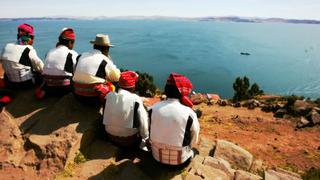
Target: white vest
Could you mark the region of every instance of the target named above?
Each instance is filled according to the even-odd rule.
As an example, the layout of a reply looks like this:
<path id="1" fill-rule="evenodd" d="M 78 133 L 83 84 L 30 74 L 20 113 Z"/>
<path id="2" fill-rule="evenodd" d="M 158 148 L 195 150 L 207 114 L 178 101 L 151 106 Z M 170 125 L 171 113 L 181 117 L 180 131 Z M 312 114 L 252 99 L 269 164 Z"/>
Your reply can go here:
<path id="1" fill-rule="evenodd" d="M 196 115 L 191 108 L 188 107 L 181 104 L 178 99 L 168 99 L 168 100 L 160 102 L 151 107 L 150 114 L 151 114 L 150 121 L 151 122 L 150 137 L 151 141 L 164 144 L 171 146 L 180 147 L 191 146 L 192 141 L 196 141 L 199 131 L 199 125 L 198 120 Z"/>
<path id="2" fill-rule="evenodd" d="M 69 49 L 65 46 L 61 45 L 56 48 L 50 50 L 47 54 L 45 60 L 43 74 L 47 75 L 56 76 L 72 76 L 76 63 L 76 59 L 78 55 L 75 51 Z"/>
<path id="3" fill-rule="evenodd" d="M 103 119 L 103 124 L 105 124 L 106 131 L 111 134 L 115 136 L 126 137 L 131 136 L 135 134 L 139 131 L 142 138 L 148 138 L 148 116 L 146 111 L 144 108 L 143 103 L 140 97 L 135 94 L 123 89 L 119 89 L 119 92 L 110 92 L 106 97 L 106 101 Z"/>
<path id="4" fill-rule="evenodd" d="M 2 64 L 6 74 L 9 80 L 13 82 L 20 82 L 30 80 L 33 78 L 32 67 L 32 63 L 30 57 L 30 52 L 36 53 L 33 47 L 29 45 L 19 45 L 12 43 L 8 43 L 4 48 L 1 55 Z"/>
<path id="5" fill-rule="evenodd" d="M 28 51 L 29 52 L 34 49 L 32 46 L 28 45 L 18 45 L 13 43 L 9 43 L 4 47 L 1 59 L 5 61 L 9 61 L 17 63 L 24 65 L 25 65 L 25 61 L 27 61 L 27 60 L 23 58 L 29 58 L 29 62 L 30 60 Z M 28 67 L 30 67 L 29 65 Z"/>
<path id="6" fill-rule="evenodd" d="M 87 53 L 83 53 L 80 57 L 77 64 L 76 68 L 76 72 L 79 72 L 89 74 L 96 77 L 103 79 L 105 79 L 106 75 L 106 68 L 113 66 L 113 62 L 106 56 L 101 53 L 101 52 L 97 50 L 93 50 L 92 52 Z"/>

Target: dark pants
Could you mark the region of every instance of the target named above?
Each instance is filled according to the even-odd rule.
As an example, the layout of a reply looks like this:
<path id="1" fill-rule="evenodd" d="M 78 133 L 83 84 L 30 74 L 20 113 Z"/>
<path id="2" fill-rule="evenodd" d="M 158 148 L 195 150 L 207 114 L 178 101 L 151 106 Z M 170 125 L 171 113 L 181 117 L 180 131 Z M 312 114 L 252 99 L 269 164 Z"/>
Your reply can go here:
<path id="1" fill-rule="evenodd" d="M 110 141 L 118 146 L 126 148 L 136 147 L 140 147 L 139 146 L 141 142 L 141 137 L 137 134 L 136 134 L 132 136 L 124 137 L 114 136 L 108 133 L 107 132 L 108 136 L 108 137 Z"/>
<path id="2" fill-rule="evenodd" d="M 28 89 L 32 88 L 36 86 L 40 86 L 42 84 L 43 80 L 43 79 L 40 74 L 35 74 L 34 76 L 34 80 L 30 79 L 32 80 L 30 80 L 19 82 L 11 82 L 8 78 L 6 74 L 4 74 L 4 78 L 6 85 L 9 89 Z"/>
<path id="3" fill-rule="evenodd" d="M 102 104 L 99 97 L 97 96 L 90 96 L 92 97 L 87 96 L 83 96 L 73 93 L 77 100 L 78 100 L 82 103 L 95 106 L 99 106 L 104 105 L 104 103 Z"/>
<path id="4" fill-rule="evenodd" d="M 73 91 L 73 87 L 72 85 L 64 86 L 50 86 L 44 85 L 42 89 L 45 91 L 45 96 L 48 97 L 46 96 L 51 96 L 58 97 L 66 95 Z"/>

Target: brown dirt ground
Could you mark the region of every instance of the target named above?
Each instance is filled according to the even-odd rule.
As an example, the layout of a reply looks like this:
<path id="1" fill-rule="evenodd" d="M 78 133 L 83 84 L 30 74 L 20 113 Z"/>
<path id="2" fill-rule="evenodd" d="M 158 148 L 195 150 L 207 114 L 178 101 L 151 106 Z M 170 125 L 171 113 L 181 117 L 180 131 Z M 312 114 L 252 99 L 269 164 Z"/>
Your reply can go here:
<path id="1" fill-rule="evenodd" d="M 274 118 L 272 113 L 265 113 L 258 108 L 254 110 L 249 110 L 245 108 L 221 107 L 216 105 L 210 106 L 203 104 L 194 107 L 201 109 L 203 113 L 202 117 L 199 119 L 201 127 L 201 135 L 205 136 L 212 140 L 219 139 L 224 139 L 235 143 L 243 147 L 253 154 L 255 158 L 263 160 L 268 166 L 279 166 L 293 171 L 302 170 L 306 170 L 312 167 L 320 168 L 320 143 L 319 139 L 320 135 L 320 127 L 315 127 L 296 130 L 295 123 L 287 119 L 282 119 Z"/>

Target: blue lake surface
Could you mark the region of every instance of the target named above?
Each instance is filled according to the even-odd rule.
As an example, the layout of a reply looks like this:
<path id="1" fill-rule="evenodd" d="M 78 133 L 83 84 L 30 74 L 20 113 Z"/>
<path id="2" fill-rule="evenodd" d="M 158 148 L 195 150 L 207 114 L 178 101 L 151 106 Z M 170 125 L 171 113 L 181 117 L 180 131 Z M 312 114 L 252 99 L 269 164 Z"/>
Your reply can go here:
<path id="1" fill-rule="evenodd" d="M 296 94 L 314 98 L 320 96 L 320 25 L 268 23 L 243 23 L 221 22 L 187 21 L 169 20 L 66 20 L 62 21 L 26 21 L 35 27 L 36 38 L 34 45 L 40 58 L 44 59 L 46 52 L 55 46 L 60 30 L 64 27 L 73 27 L 77 38 L 75 46 L 75 50 L 79 53 L 91 50 L 93 46 L 88 42 L 94 39 L 97 33 L 110 34 L 111 42 L 117 46 L 111 49 L 111 55 L 116 65 L 120 68 L 147 72 L 153 75 L 156 83 L 159 87 L 163 87 L 170 72 L 175 72 L 183 74 L 190 78 L 194 86 L 195 91 L 217 93 L 224 97 L 232 97 L 233 93 L 232 84 L 237 76 L 249 76 L 251 83 L 257 82 L 263 90 L 269 93 L 285 95 Z M 16 33 L 16 27 L 23 21 L 0 21 L 0 47 L 3 47 L 6 43 L 15 41 Z M 251 56 L 242 56 L 239 52 L 249 52 Z"/>

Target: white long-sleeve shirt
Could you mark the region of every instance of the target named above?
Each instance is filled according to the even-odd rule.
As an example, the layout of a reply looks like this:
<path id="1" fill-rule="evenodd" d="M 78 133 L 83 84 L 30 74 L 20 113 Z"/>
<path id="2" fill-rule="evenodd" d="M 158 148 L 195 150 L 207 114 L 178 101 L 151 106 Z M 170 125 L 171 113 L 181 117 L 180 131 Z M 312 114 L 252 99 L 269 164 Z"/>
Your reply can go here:
<path id="1" fill-rule="evenodd" d="M 149 136 L 148 128 L 149 123 L 148 116 L 147 112 L 144 107 L 141 98 L 135 94 L 128 91 L 120 88 L 118 92 L 110 92 L 106 97 L 106 101 L 103 119 L 103 123 L 105 126 L 106 131 L 110 134 L 114 136 L 125 137 L 131 136 L 137 133 L 139 133 L 143 139 L 147 139 Z"/>
<path id="2" fill-rule="evenodd" d="M 107 81 L 108 82 L 116 82 L 119 80 L 120 76 L 120 71 L 113 62 L 110 57 L 108 57 L 101 53 L 101 51 L 93 49 L 91 52 L 83 53 L 80 57 L 77 64 L 73 79 L 74 82 L 85 84 L 103 83 Z"/>
<path id="3" fill-rule="evenodd" d="M 45 60 L 43 72 L 44 75 L 57 76 L 72 76 L 75 69 L 76 63 L 76 59 L 78 55 L 78 53 L 73 50 L 71 50 L 67 47 L 63 45 L 62 45 L 50 50 L 47 54 Z"/>
<path id="4" fill-rule="evenodd" d="M 152 149 L 152 153 L 155 159 L 163 163 L 176 165 L 177 164 L 181 164 L 194 154 L 191 149 L 198 141 L 199 134 L 200 128 L 198 120 L 196 115 L 194 111 L 190 108 L 181 104 L 178 99 L 169 99 L 158 103 L 151 107 L 150 111 L 149 111 L 151 127 L 150 128 L 150 137 Z"/>
<path id="5" fill-rule="evenodd" d="M 43 70 L 43 64 L 42 60 L 38 57 L 36 52 L 34 48 L 32 46 L 28 45 L 20 45 L 13 43 L 8 43 L 3 49 L 1 53 L 0 59 L 3 66 L 5 72 L 11 82 L 21 82 L 25 81 L 30 80 L 33 78 L 32 68 L 34 69 L 33 70 L 41 73 Z"/>

